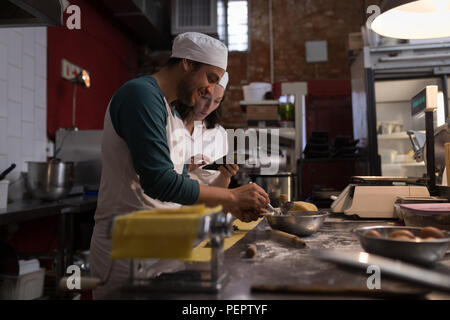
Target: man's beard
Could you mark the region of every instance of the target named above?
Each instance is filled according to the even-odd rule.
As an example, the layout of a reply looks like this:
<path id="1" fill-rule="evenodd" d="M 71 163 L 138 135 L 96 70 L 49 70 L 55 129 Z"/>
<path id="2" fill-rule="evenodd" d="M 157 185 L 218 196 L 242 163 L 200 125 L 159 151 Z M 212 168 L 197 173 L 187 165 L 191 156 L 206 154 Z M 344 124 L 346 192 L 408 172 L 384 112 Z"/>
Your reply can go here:
<path id="1" fill-rule="evenodd" d="M 194 101 L 193 96 L 196 90 L 196 89 L 192 87 L 193 77 L 191 73 L 190 73 L 180 81 L 177 88 L 177 92 L 178 100 L 182 102 L 185 106 L 193 107 L 196 101 Z"/>

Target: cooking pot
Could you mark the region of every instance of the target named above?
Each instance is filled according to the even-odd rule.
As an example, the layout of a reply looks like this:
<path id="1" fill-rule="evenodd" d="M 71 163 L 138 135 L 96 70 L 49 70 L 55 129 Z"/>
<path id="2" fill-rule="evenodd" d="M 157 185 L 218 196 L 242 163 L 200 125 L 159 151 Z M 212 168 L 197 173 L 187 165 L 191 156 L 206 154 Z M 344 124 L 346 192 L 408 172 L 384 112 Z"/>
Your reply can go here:
<path id="1" fill-rule="evenodd" d="M 254 182 L 260 186 L 268 193 L 272 207 L 280 207 L 280 195 L 285 193 L 288 197 L 288 201 L 294 201 L 296 196 L 296 175 L 287 171 L 286 173 L 281 173 L 274 175 L 253 175 L 251 174 L 249 175 L 253 182 Z"/>
<path id="2" fill-rule="evenodd" d="M 33 197 L 38 199 L 51 201 L 60 199 L 66 197 L 69 193 L 73 185 L 73 162 L 63 162 L 59 159 L 54 159 L 47 162 L 27 162 L 28 166 L 28 172 L 26 175 L 26 187 Z"/>

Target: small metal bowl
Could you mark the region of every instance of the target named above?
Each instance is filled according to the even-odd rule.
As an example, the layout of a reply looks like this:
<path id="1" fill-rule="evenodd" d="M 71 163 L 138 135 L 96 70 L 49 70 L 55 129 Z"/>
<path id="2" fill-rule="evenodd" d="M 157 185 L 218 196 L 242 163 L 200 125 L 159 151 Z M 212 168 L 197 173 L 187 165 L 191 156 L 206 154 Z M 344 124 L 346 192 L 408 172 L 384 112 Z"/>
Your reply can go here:
<path id="1" fill-rule="evenodd" d="M 442 258 L 445 254 L 449 247 L 450 241 L 450 234 L 444 231 L 446 238 L 419 241 L 397 240 L 387 238 L 389 234 L 397 230 L 405 230 L 409 231 L 418 237 L 422 228 L 412 227 L 373 226 L 371 227 L 361 227 L 354 230 L 354 233 L 358 236 L 361 246 L 366 252 L 387 257 L 428 266 L 432 265 Z M 380 233 L 382 238 L 364 235 L 370 230 L 374 230 Z"/>
<path id="2" fill-rule="evenodd" d="M 299 236 L 309 236 L 313 234 L 318 231 L 324 222 L 326 217 L 329 213 L 325 211 L 289 211 L 287 215 L 281 215 L 265 216 L 271 228 L 275 229 Z"/>

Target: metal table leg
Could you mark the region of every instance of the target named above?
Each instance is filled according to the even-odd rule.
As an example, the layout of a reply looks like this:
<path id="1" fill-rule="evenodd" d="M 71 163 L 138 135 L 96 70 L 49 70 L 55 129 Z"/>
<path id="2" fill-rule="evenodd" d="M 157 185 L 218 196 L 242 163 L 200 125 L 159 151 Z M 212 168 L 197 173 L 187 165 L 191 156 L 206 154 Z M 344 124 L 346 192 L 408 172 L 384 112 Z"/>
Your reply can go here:
<path id="1" fill-rule="evenodd" d="M 66 215 L 62 210 L 58 217 L 57 243 L 56 264 L 56 291 L 58 297 L 62 297 L 62 293 L 59 290 L 59 281 L 63 276 L 65 272 L 66 268 L 65 263 L 65 253 L 66 227 Z"/>
<path id="2" fill-rule="evenodd" d="M 73 212 L 67 212 L 66 215 L 66 229 L 67 235 L 66 250 L 66 254 L 65 267 L 67 267 L 73 264 L 74 248 L 74 221 L 75 217 Z"/>

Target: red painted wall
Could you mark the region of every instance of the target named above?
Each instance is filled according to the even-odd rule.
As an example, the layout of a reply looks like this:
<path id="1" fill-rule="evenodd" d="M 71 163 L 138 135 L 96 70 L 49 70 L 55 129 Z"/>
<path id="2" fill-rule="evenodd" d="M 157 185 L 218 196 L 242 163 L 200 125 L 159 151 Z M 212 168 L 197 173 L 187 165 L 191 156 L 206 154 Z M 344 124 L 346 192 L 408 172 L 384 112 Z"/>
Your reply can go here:
<path id="1" fill-rule="evenodd" d="M 93 6 L 86 0 L 71 0 L 71 3 L 79 6 L 81 10 L 81 30 L 70 30 L 65 27 L 48 27 L 48 131 L 49 137 L 53 138 L 56 130 L 60 128 L 72 127 L 72 106 L 73 84 L 61 77 L 61 62 L 63 58 L 88 71 L 91 77 L 91 87 L 87 89 L 77 87 L 77 99 L 76 124 L 79 129 L 102 129 L 104 116 L 109 101 L 116 90 L 125 82 L 135 77 L 137 73 L 138 59 L 138 47 L 123 31 L 106 12 L 102 12 Z"/>
<path id="2" fill-rule="evenodd" d="M 71 0 L 71 3 L 79 5 L 81 9 L 81 30 L 70 30 L 64 27 L 48 27 L 48 96 L 47 100 L 48 114 L 48 134 L 52 139 L 57 128 L 72 127 L 72 104 L 73 84 L 61 78 L 61 60 L 64 58 L 77 65 L 89 71 L 91 76 L 91 85 L 90 89 L 77 88 L 77 126 L 81 129 L 102 129 L 104 116 L 109 101 L 114 93 L 123 83 L 132 78 L 137 74 L 138 53 L 136 44 L 132 42 L 110 18 L 93 7 L 85 0 Z M 56 249 L 56 236 L 57 220 L 55 216 L 43 219 L 21 223 L 10 242 L 16 252 L 27 253 L 54 253 Z M 41 264 L 50 269 L 51 261 L 43 260 Z"/>

